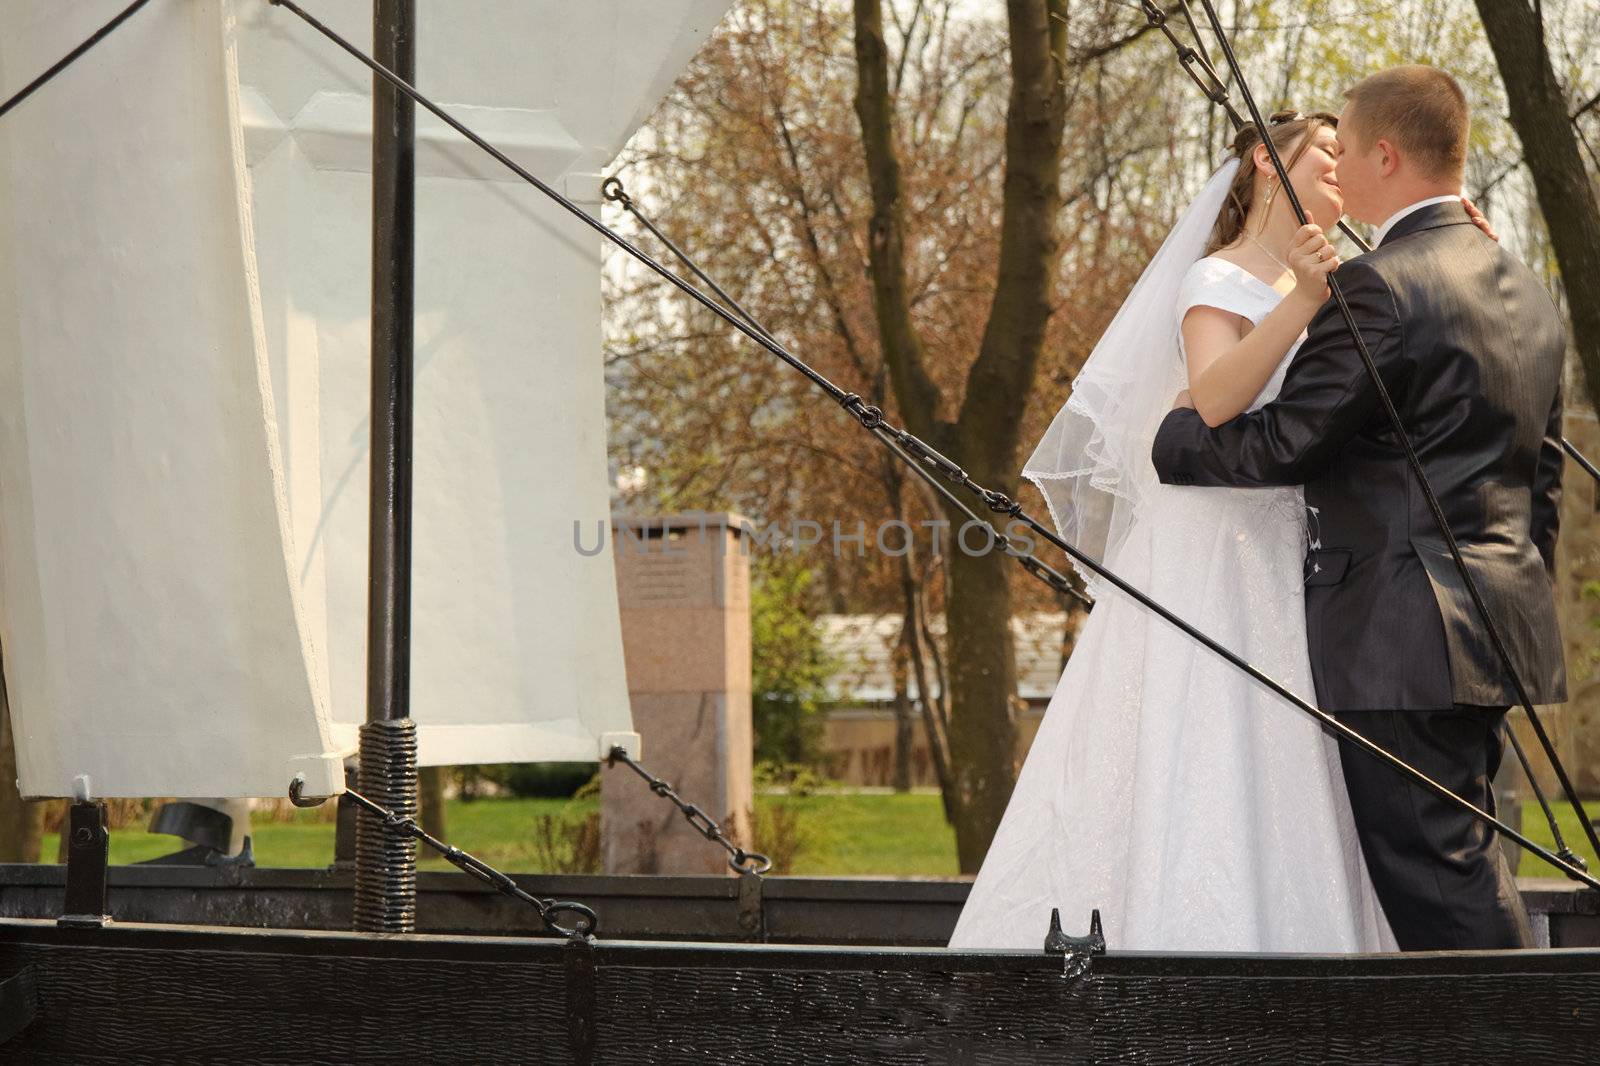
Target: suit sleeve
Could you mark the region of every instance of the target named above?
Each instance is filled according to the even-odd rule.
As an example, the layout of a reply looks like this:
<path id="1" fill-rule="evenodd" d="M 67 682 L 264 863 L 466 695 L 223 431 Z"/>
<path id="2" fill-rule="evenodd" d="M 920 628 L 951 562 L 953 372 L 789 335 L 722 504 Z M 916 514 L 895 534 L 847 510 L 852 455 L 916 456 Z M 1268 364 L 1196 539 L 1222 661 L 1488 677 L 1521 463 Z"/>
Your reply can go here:
<path id="1" fill-rule="evenodd" d="M 1555 551 L 1559 529 L 1563 471 L 1565 459 L 1562 446 L 1563 390 L 1558 384 L 1542 442 L 1533 488 L 1530 529 L 1531 538 L 1553 580 L 1555 573 Z"/>
<path id="2" fill-rule="evenodd" d="M 1310 323 L 1307 338 L 1289 366 L 1279 397 L 1256 412 L 1244 414 L 1212 430 L 1194 410 L 1178 409 L 1166 416 L 1155 437 L 1151 458 L 1162 483 L 1182 485 L 1257 487 L 1302 484 L 1313 478 L 1370 419 L 1379 399 L 1336 302 L 1329 300 Z M 1358 258 L 1342 265 L 1335 274 L 1374 361 L 1392 391 L 1400 362 L 1402 331 L 1393 294 L 1374 268 Z"/>

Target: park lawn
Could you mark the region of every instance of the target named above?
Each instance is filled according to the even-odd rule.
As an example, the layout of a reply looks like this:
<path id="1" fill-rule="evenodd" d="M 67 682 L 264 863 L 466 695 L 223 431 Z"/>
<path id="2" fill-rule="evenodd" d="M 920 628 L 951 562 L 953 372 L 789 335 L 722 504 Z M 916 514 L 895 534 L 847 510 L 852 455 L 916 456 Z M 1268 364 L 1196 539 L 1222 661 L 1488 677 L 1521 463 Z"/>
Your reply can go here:
<path id="1" fill-rule="evenodd" d="M 1586 861 L 1591 872 L 1600 871 L 1595 852 L 1586 838 L 1579 818 L 1570 803 L 1551 801 L 1564 839 L 1573 850 Z M 1535 843 L 1554 851 L 1553 835 L 1538 803 L 1530 797 L 1522 803 L 1522 832 Z M 1524 849 L 1519 864 L 1518 875 L 1526 877 L 1566 877 L 1552 866 Z M 1591 817 L 1600 818 L 1600 801 L 1585 800 L 1583 805 Z"/>
<path id="2" fill-rule="evenodd" d="M 812 876 L 955 876 L 954 832 L 944 823 L 936 794 L 818 794 L 807 796 L 759 795 L 758 811 L 769 805 L 791 807 L 799 813 L 798 832 L 803 844 L 791 873 Z M 485 798 L 467 802 L 452 800 L 445 805 L 449 842 L 496 866 L 517 873 L 547 872 L 537 840 L 541 816 L 550 815 L 575 822 L 598 808 L 598 799 Z M 295 811 L 290 821 L 254 821 L 251 841 L 259 867 L 321 867 L 332 862 L 334 825 L 319 810 Z M 113 831 L 110 859 L 114 866 L 135 863 L 177 850 L 174 838 L 148 834 L 140 824 Z M 423 852 L 421 868 L 448 870 L 446 861 Z M 41 854 L 52 859 L 58 846 L 55 834 L 45 834 Z"/>
<path id="3" fill-rule="evenodd" d="M 940 797 L 932 793 L 819 793 L 803 796 L 760 796 L 757 803 L 787 806 L 797 812 L 801 848 L 791 873 L 802 876 L 956 877 L 959 873 L 954 831 L 944 820 Z M 762 849 L 758 838 L 754 851 Z"/>
<path id="4" fill-rule="evenodd" d="M 938 795 L 919 793 L 816 793 L 809 795 L 757 795 L 758 822 L 768 806 L 795 810 L 801 846 L 790 874 L 806 876 L 957 877 L 954 832 L 944 821 Z M 495 866 L 517 873 L 548 872 L 536 840 L 541 817 L 547 815 L 576 821 L 596 809 L 598 800 L 487 798 L 468 802 L 449 800 L 446 813 L 449 841 Z M 263 867 L 320 867 L 332 862 L 334 825 L 319 810 L 295 811 L 290 821 L 257 821 L 251 830 L 257 863 Z M 175 850 L 172 838 L 150 835 L 138 825 L 112 833 L 111 861 L 117 865 L 133 863 Z M 1569 805 L 1556 804 L 1563 834 L 1594 870 L 1600 867 Z M 1551 845 L 1551 835 L 1536 804 L 1524 804 L 1523 829 L 1537 844 Z M 1555 875 L 1538 857 L 1524 853 L 1518 872 L 1525 876 Z M 442 858 L 423 856 L 423 869 L 450 869 Z M 42 855 L 53 858 L 57 844 L 53 833 L 45 838 Z"/>
<path id="5" fill-rule="evenodd" d="M 515 872 L 541 872 L 533 861 L 533 833 L 539 815 L 554 814 L 576 819 L 596 807 L 596 800 L 524 799 L 448 800 L 446 813 L 449 842 L 493 864 Z M 251 838 L 257 866 L 270 868 L 323 867 L 332 863 L 335 826 L 320 809 L 294 811 L 289 821 L 252 820 Z M 143 824 L 112 831 L 110 861 L 114 865 L 132 864 L 177 850 L 178 842 L 172 837 L 147 833 Z M 446 861 L 423 851 L 422 869 L 452 869 Z M 55 834 L 45 834 L 40 854 L 49 859 L 57 853 L 58 841 Z"/>

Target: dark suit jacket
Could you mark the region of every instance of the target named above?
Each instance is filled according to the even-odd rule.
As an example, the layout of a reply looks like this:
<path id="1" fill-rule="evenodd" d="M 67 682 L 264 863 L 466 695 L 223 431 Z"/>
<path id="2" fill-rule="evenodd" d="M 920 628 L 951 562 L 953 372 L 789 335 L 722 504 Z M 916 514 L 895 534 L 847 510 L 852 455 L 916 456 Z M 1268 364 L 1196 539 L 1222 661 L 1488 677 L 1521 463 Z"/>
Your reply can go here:
<path id="1" fill-rule="evenodd" d="M 1377 249 L 1341 265 L 1336 275 L 1471 571 L 1534 703 L 1566 700 L 1563 648 L 1555 613 L 1553 573 L 1561 472 L 1561 381 L 1566 333 L 1558 310 L 1535 275 L 1473 226 L 1459 203 L 1427 206 L 1399 220 Z M 1314 540 L 1307 564 L 1307 630 L 1317 695 L 1324 710 L 1441 709 L 1456 704 L 1507 706 L 1518 700 L 1435 523 L 1334 301 L 1317 314 L 1274 402 L 1212 430 L 1190 409 L 1168 414 L 1156 437 L 1152 459 L 1164 483 L 1226 487 L 1304 484 Z"/>

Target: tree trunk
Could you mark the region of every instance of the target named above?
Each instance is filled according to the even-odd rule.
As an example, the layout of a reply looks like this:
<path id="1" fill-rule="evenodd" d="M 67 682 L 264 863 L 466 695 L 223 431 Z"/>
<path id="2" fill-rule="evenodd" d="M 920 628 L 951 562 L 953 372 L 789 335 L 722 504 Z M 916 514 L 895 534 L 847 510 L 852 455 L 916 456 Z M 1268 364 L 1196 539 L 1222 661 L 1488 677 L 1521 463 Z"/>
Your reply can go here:
<path id="1" fill-rule="evenodd" d="M 905 256 L 904 190 L 893 126 L 894 99 L 890 89 L 888 50 L 883 28 L 881 0 L 854 0 L 855 40 L 858 74 L 855 108 L 862 127 L 864 154 L 874 208 L 869 224 L 869 252 L 872 292 L 880 343 L 900 412 L 911 432 L 939 448 L 943 431 L 939 420 L 942 398 L 938 387 L 925 370 L 920 338 L 913 322 Z"/>
<path id="2" fill-rule="evenodd" d="M 1066 101 L 1063 81 L 1068 0 L 1007 0 L 1012 81 L 1008 105 L 1002 227 L 996 288 L 980 350 L 967 376 L 960 412 L 955 422 L 940 421 L 942 395 L 924 367 L 921 343 L 912 318 L 905 259 L 904 193 L 893 127 L 894 106 L 880 0 L 854 0 L 858 85 L 855 99 L 873 204 L 869 248 L 874 303 L 880 342 L 899 411 L 910 431 L 953 456 L 981 485 L 1014 494 L 1020 426 L 1048 322 L 1059 251 L 1057 219 L 1061 206 L 1059 174 Z M 985 536 L 949 537 L 947 615 L 950 688 L 949 745 L 955 788 L 953 803 L 959 865 L 964 874 L 977 871 L 1008 803 L 1016 775 L 1016 683 L 1008 566 L 1003 553 L 983 550 Z M 963 517 L 951 513 L 957 531 Z"/>
<path id="3" fill-rule="evenodd" d="M 424 831 L 441 840 L 446 839 L 445 795 L 446 767 L 432 766 L 419 768 L 419 790 L 420 824 Z"/>
<path id="4" fill-rule="evenodd" d="M 1525 0 L 1475 0 L 1507 91 L 1511 123 L 1519 136 L 1563 282 L 1573 334 L 1590 403 L 1600 412 L 1600 203 L 1580 155 L 1576 129 L 1569 118 L 1568 103 L 1550 62 L 1538 14 Z"/>
<path id="5" fill-rule="evenodd" d="M 0 862 L 39 862 L 44 804 L 24 801 L 17 790 L 17 763 L 8 705 L 5 694 L 3 672 L 0 672 Z"/>
<path id="6" fill-rule="evenodd" d="M 902 622 L 901 633 L 892 652 L 894 695 L 895 736 L 891 785 L 896 793 L 909 793 L 913 784 L 912 757 L 915 741 L 915 724 L 909 696 L 909 680 L 907 639 L 915 620 L 907 615 Z"/>

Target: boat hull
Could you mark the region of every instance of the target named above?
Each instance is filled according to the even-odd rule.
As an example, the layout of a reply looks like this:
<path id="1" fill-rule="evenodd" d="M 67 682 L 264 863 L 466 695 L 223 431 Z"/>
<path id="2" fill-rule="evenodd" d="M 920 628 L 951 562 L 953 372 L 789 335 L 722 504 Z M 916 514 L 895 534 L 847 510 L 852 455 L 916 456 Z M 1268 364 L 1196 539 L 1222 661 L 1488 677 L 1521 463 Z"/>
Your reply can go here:
<path id="1" fill-rule="evenodd" d="M 1600 1040 L 1600 951 L 1583 949 L 1365 956 L 1167 955 L 1111 952 L 1074 977 L 1060 955 L 905 948 L 609 941 L 574 946 L 553 938 L 411 936 L 115 923 L 103 929 L 69 929 L 46 920 L 0 919 L 0 978 L 26 974 L 36 990 L 35 1019 L 0 1049 L 5 1063 L 512 1063 L 1075 1063 L 1088 1061 L 1197 1062 L 1551 1061 L 1580 1053 Z"/>
<path id="2" fill-rule="evenodd" d="M 582 901 L 600 913 L 602 938 L 849 944 L 940 947 L 947 944 L 972 882 L 953 878 L 779 877 L 516 874 L 514 881 L 535 897 Z M 140 866 L 112 866 L 108 873 L 110 914 L 122 921 L 343 931 L 352 928 L 353 870 Z M 537 930 L 537 914 L 468 876 L 453 872 L 424 872 L 418 875 L 417 932 L 439 934 L 524 935 Z M 1523 879 L 1520 883 L 1539 947 L 1600 947 L 1600 895 L 1559 879 Z M 53 918 L 63 912 L 64 867 L 58 865 L 0 864 L 0 917 Z M 1063 914 L 1062 921 L 1068 933 L 1085 931 L 1088 915 Z"/>

